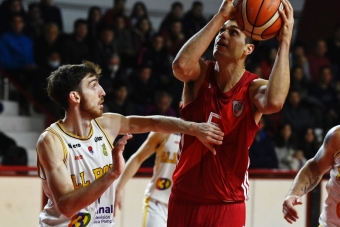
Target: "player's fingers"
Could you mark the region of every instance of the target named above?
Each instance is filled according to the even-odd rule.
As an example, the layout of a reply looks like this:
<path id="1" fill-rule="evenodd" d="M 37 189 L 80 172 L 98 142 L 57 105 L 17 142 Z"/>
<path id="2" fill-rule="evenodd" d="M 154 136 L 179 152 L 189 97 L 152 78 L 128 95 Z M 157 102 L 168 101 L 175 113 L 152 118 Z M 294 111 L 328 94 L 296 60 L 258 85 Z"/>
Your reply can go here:
<path id="1" fill-rule="evenodd" d="M 216 155 L 216 151 L 214 147 L 209 143 L 205 143 L 205 146 L 215 155 Z"/>

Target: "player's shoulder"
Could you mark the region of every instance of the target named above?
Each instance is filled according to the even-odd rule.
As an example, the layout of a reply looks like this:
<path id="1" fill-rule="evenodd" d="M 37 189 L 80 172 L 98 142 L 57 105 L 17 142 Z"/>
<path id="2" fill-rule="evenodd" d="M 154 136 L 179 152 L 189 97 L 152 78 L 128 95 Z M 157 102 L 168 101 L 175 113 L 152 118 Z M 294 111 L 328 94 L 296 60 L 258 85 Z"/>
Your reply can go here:
<path id="1" fill-rule="evenodd" d="M 105 113 L 103 113 L 101 117 L 94 119 L 96 121 L 100 123 L 101 123 L 102 126 L 107 126 L 107 125 L 109 126 L 113 124 L 113 123 L 117 123 L 117 121 L 120 121 L 122 117 L 124 117 L 123 115 L 115 113 L 107 112 Z"/>
<path id="2" fill-rule="evenodd" d="M 38 151 L 39 150 L 44 150 L 47 148 L 51 148 L 57 146 L 60 144 L 60 140 L 55 132 L 49 131 L 51 130 L 46 129 L 45 131 L 41 133 L 39 137 L 36 146 Z M 38 149 L 40 148 L 45 148 L 43 149 Z"/>
<path id="3" fill-rule="evenodd" d="M 326 134 L 324 140 L 324 144 L 332 147 L 336 149 L 336 150 L 340 150 L 340 125 L 339 125 L 332 127 Z"/>

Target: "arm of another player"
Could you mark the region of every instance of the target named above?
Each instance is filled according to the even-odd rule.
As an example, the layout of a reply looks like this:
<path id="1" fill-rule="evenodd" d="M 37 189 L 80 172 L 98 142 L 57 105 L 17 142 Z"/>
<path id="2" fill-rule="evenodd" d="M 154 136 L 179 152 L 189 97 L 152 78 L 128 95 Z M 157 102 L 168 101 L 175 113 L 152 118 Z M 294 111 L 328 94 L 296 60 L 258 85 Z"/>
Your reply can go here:
<path id="1" fill-rule="evenodd" d="M 169 135 L 160 133 L 156 133 L 152 132 L 148 135 L 148 137 L 136 152 L 131 156 L 126 164 L 126 166 L 119 179 L 118 182 L 116 189 L 116 193 L 114 207 L 115 205 L 114 213 L 114 217 L 117 208 L 117 206 L 120 210 L 122 206 L 122 191 L 127 182 L 134 176 L 140 167 L 143 162 L 155 152 L 157 148 Z"/>
<path id="2" fill-rule="evenodd" d="M 82 185 L 75 190 L 76 186 L 72 181 L 64 162 L 64 155 L 63 148 L 60 141 L 57 136 L 49 132 L 44 132 L 37 141 L 37 153 L 39 157 L 39 160 L 42 166 L 48 186 L 53 196 L 53 199 L 60 212 L 64 215 L 70 218 L 80 210 L 97 200 L 112 183 L 118 178 L 120 173 L 119 174 L 116 167 L 114 171 L 110 171 L 97 180 L 86 186 Z M 117 150 L 112 153 L 121 153 L 123 150 Z M 118 149 L 123 147 L 118 146 Z"/>
<path id="3" fill-rule="evenodd" d="M 215 149 L 213 146 L 214 144 L 218 145 L 222 144 L 224 133 L 216 126 L 209 123 L 200 123 L 185 121 L 179 118 L 153 115 L 154 116 L 130 116 L 126 117 L 118 114 L 109 113 L 105 113 L 102 117 L 98 119 L 102 125 L 107 131 L 111 130 L 119 130 L 118 134 L 131 133 L 140 133 L 149 132 L 153 131 L 167 134 L 172 133 L 179 133 L 191 135 L 196 137 L 208 148 L 215 154 Z M 113 134 L 117 132 L 112 132 Z"/>
<path id="4" fill-rule="evenodd" d="M 269 79 L 267 83 L 262 80 L 255 80 L 252 85 L 254 91 L 256 90 L 253 95 L 253 102 L 257 109 L 260 113 L 269 114 L 280 111 L 284 103 L 288 93 L 290 82 L 289 52 L 291 40 L 293 29 L 294 20 L 293 15 L 293 9 L 290 3 L 286 0 L 282 0 L 282 4 L 284 5 L 284 10 L 279 11 L 283 22 L 282 28 L 277 36 L 279 43 L 279 47 L 275 62 L 272 69 Z"/>
<path id="5" fill-rule="evenodd" d="M 182 47 L 175 58 L 173 64 L 173 72 L 176 78 L 183 82 L 187 82 L 194 81 L 198 80 L 202 74 L 201 72 L 206 70 L 202 69 L 207 67 L 206 63 L 200 58 L 204 53 L 219 30 L 226 21 L 233 18 L 236 10 L 233 4 L 233 0 L 223 0 L 219 10 L 217 14 L 208 22 L 206 26 L 188 40 Z"/>
<path id="6" fill-rule="evenodd" d="M 283 206 L 283 210 L 284 218 L 290 223 L 295 222 L 298 218 L 298 214 L 294 206 L 301 204 L 301 197 L 314 189 L 320 181 L 322 177 L 332 166 L 334 160 L 334 156 L 340 149 L 340 129 L 338 126 L 332 128 L 327 134 L 322 145 L 317 153 L 314 158 L 310 159 L 301 169 L 295 178 L 291 187 L 284 201 Z"/>

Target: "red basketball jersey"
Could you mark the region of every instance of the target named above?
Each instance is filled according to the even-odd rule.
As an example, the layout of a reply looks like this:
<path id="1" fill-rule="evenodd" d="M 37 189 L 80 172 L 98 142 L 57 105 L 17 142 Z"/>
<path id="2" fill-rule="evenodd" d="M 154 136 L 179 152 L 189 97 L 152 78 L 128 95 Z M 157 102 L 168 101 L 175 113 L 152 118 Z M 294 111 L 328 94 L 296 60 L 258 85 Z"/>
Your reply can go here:
<path id="1" fill-rule="evenodd" d="M 174 173 L 173 178 L 174 185 L 171 192 L 176 195 L 191 200 L 200 202 L 217 203 L 228 201 L 239 201 L 248 199 L 248 190 L 249 186 L 248 175 L 249 158 L 248 151 L 260 126 L 255 123 L 252 106 L 249 96 L 248 90 L 251 82 L 258 77 L 256 75 L 246 71 L 242 77 L 232 89 L 225 93 L 221 91 L 214 76 L 214 70 L 215 62 L 208 61 L 208 69 L 206 77 L 200 88 L 195 100 L 185 105 L 180 111 L 181 118 L 189 121 L 200 122 L 210 122 L 219 126 L 224 133 L 223 144 L 214 146 L 217 153 L 215 157 L 196 137 L 188 135 L 182 135 L 179 154 L 179 161 Z"/>

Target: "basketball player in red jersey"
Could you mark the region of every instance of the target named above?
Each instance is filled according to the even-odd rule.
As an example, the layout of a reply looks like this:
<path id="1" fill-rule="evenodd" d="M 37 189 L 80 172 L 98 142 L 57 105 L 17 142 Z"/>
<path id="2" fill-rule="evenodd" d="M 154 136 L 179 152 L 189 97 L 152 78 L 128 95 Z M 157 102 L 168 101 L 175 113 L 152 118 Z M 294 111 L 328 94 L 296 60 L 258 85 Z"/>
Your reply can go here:
<path id="1" fill-rule="evenodd" d="M 168 227 L 245 227 L 245 202 L 248 198 L 249 185 L 247 172 L 249 164 L 248 150 L 259 127 L 259 122 L 262 114 L 270 114 L 280 111 L 285 101 L 288 91 L 290 82 L 289 65 L 289 52 L 294 22 L 292 5 L 286 0 L 282 0 L 285 9 L 279 11 L 283 21 L 283 25 L 278 35 L 279 47 L 274 65 L 268 80 L 260 79 L 245 69 L 245 58 L 253 52 L 254 46 L 239 28 L 233 19 L 236 11 L 232 0 L 224 0 L 218 11 L 207 25 L 184 44 L 173 62 L 173 71 L 175 76 L 184 83 L 183 97 L 184 105 L 180 111 L 181 118 L 197 122 L 210 122 L 219 126 L 224 133 L 223 144 L 215 146 L 215 152 L 211 152 L 202 145 L 196 138 L 186 135 L 182 136 L 179 154 L 179 161 L 174 173 L 172 192 L 169 200 Z M 200 58 L 216 35 L 213 53 L 216 61 L 205 61 Z"/>

